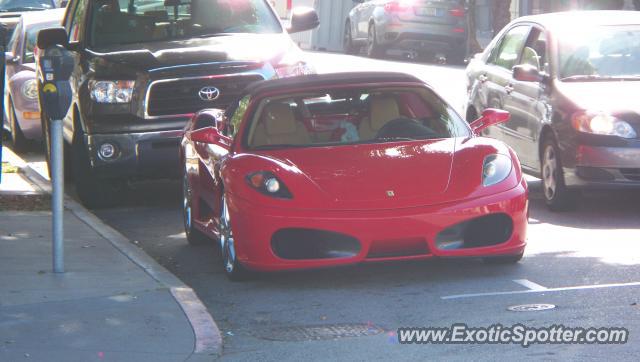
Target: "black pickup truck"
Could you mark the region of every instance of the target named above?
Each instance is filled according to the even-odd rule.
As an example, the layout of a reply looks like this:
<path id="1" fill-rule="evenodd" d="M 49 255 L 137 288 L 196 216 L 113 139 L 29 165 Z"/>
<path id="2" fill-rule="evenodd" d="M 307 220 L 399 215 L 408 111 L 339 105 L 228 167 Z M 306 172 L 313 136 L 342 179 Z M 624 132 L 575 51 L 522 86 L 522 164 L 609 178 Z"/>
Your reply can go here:
<path id="1" fill-rule="evenodd" d="M 236 99 L 247 85 L 255 81 L 308 73 L 313 70 L 304 60 L 303 54 L 288 34 L 313 29 L 319 24 L 317 13 L 312 9 L 294 9 L 289 28 L 285 28 L 267 1 L 263 0 L 70 0 L 62 28 L 42 30 L 39 36 L 39 46 L 63 45 L 74 59 L 75 67 L 71 76 L 72 104 L 64 120 L 65 158 L 81 201 L 90 208 L 116 204 L 122 187 L 132 178 L 165 178 L 179 175 L 178 147 L 185 123 L 196 112 L 204 108 L 224 108 Z M 50 140 L 46 106 L 41 113 L 45 140 Z"/>

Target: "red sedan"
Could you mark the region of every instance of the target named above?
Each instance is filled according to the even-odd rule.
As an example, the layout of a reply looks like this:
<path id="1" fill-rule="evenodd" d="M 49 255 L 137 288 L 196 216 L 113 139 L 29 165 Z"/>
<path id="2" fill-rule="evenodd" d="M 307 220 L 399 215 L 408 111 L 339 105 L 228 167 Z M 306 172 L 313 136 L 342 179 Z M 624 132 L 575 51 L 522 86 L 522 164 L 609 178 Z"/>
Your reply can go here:
<path id="1" fill-rule="evenodd" d="M 478 136 L 488 126 L 509 120 L 509 113 L 489 109 L 470 126 L 425 83 L 411 76 L 393 73 L 357 73 L 316 75 L 260 82 L 246 90 L 245 96 L 226 110 L 205 110 L 195 115 L 186 128 L 181 150 L 184 163 L 184 223 L 189 243 L 196 243 L 212 239 L 220 240 L 225 272 L 233 280 L 245 277 L 248 271 L 270 271 L 333 266 L 363 262 L 418 259 L 437 257 L 480 257 L 497 262 L 518 262 L 524 253 L 528 215 L 528 192 L 516 154 L 502 142 Z"/>

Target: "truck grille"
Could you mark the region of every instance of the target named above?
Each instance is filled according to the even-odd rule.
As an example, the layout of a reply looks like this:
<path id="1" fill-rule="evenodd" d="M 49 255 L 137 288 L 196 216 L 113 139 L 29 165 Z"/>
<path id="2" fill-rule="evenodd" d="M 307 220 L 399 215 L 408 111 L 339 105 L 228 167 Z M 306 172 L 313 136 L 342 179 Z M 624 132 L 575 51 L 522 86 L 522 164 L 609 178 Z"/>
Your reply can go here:
<path id="1" fill-rule="evenodd" d="M 263 80 L 263 76 L 256 74 L 246 75 L 216 76 L 208 77 L 171 80 L 167 81 L 157 81 L 150 86 L 147 97 L 147 115 L 152 117 L 193 114 L 200 110 L 207 108 L 225 108 L 238 97 L 246 86 L 253 82 Z M 216 87 L 219 91 L 219 97 L 214 100 L 203 100 L 200 96 L 200 91 L 206 87 Z"/>

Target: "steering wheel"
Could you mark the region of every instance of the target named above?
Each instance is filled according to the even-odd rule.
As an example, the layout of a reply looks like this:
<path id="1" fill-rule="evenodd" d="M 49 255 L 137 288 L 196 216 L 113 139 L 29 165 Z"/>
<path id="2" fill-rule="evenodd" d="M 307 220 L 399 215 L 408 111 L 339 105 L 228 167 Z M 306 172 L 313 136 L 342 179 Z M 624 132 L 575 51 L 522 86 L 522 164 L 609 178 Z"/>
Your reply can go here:
<path id="1" fill-rule="evenodd" d="M 379 129 L 374 139 L 405 139 L 410 140 L 430 138 L 437 134 L 433 130 L 416 120 L 403 117 L 400 117 L 387 122 L 383 127 Z"/>

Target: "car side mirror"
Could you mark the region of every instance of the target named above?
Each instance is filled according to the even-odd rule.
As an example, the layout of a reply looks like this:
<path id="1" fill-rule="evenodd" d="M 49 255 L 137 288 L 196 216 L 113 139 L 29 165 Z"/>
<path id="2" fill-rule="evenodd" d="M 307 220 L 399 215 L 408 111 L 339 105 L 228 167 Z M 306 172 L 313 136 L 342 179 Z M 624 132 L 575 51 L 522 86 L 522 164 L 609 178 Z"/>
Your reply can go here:
<path id="1" fill-rule="evenodd" d="M 517 65 L 513 67 L 513 78 L 518 81 L 529 82 L 541 82 L 545 80 L 545 74 L 541 72 L 534 66 L 527 64 L 523 64 L 521 65 Z"/>
<path id="2" fill-rule="evenodd" d="M 224 125 L 225 117 L 225 111 L 222 109 L 205 109 L 196 113 L 192 121 L 193 125 L 193 130 L 197 130 L 203 128 L 209 127 L 213 127 L 219 130 L 219 131 L 223 131 L 225 124 Z"/>
<path id="3" fill-rule="evenodd" d="M 20 60 L 20 58 L 19 56 L 15 56 L 12 52 L 5 52 L 5 64 L 18 64 Z"/>
<path id="4" fill-rule="evenodd" d="M 481 135 L 482 131 L 491 126 L 507 122 L 510 118 L 510 113 L 506 111 L 497 109 L 488 108 L 482 113 L 482 117 L 472 122 L 470 126 L 473 132 L 477 135 Z"/>
<path id="5" fill-rule="evenodd" d="M 230 149 L 231 145 L 231 139 L 221 134 L 219 130 L 212 126 L 207 127 L 203 128 L 191 132 L 190 137 L 191 141 L 201 143 L 216 145 L 226 149 Z"/>
<path id="6" fill-rule="evenodd" d="M 297 7 L 293 9 L 289 28 L 286 30 L 290 33 L 294 33 L 301 32 L 313 29 L 319 26 L 320 22 L 319 17 L 315 9 L 308 7 Z"/>
<path id="7" fill-rule="evenodd" d="M 55 27 L 41 30 L 38 32 L 37 41 L 37 47 L 40 49 L 46 49 L 56 45 L 60 45 L 66 48 L 69 45 L 68 40 L 68 35 L 66 31 L 63 27 Z"/>

